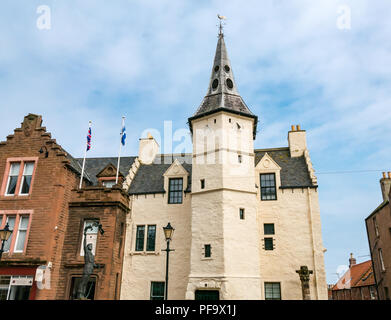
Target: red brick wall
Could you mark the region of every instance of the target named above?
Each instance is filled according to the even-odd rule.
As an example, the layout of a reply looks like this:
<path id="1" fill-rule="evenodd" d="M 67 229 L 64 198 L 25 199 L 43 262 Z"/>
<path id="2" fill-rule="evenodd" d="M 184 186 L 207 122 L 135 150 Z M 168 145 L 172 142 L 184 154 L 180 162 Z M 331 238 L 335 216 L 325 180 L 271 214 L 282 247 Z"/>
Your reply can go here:
<path id="1" fill-rule="evenodd" d="M 376 299 L 376 290 L 375 286 L 363 286 L 359 287 L 354 287 L 350 289 L 333 290 L 332 293 L 332 300 L 371 300 L 370 287 L 371 287 Z"/>
<path id="2" fill-rule="evenodd" d="M 20 128 L 15 129 L 14 134 L 7 137 L 7 142 L 0 142 L 0 183 L 3 182 L 7 158 L 24 157 L 38 157 L 33 183 L 30 190 L 30 195 L 26 197 L 5 197 L 0 194 L 0 210 L 33 210 L 27 245 L 25 253 L 3 254 L 1 268 L 16 266 L 25 266 L 36 267 L 52 262 L 51 277 L 51 289 L 37 290 L 35 299 L 54 299 L 58 290 L 57 286 L 62 256 L 62 246 L 67 224 L 68 214 L 68 205 L 71 195 L 71 191 L 77 184 L 79 177 L 67 168 L 68 160 L 65 153 L 41 124 L 41 116 L 27 115 Z M 38 152 L 44 145 L 50 153 L 46 159 L 44 154 Z"/>
<path id="3" fill-rule="evenodd" d="M 94 219 L 98 219 L 105 231 L 103 235 L 98 234 L 96 248 L 95 263 L 104 267 L 94 270 L 93 276 L 97 278 L 95 293 L 95 299 L 119 299 L 120 285 L 122 277 L 122 267 L 126 221 L 129 200 L 127 195 L 120 188 L 89 187 L 81 190 L 74 190 L 72 200 L 70 204 L 68 225 L 63 250 L 63 264 L 61 270 L 61 277 L 59 283 L 58 299 L 68 299 L 70 294 L 71 278 L 74 276 L 81 276 L 84 264 L 84 257 L 80 255 L 80 249 L 82 244 L 84 220 Z M 121 225 L 124 227 L 121 236 Z"/>
<path id="4" fill-rule="evenodd" d="M 391 295 L 391 204 L 388 204 L 366 220 L 367 230 L 368 231 L 370 247 L 372 251 L 373 266 L 375 273 L 379 291 L 379 298 L 383 300 L 387 299 L 385 287 L 387 287 L 390 295 Z M 384 262 L 386 270 L 382 271 L 378 251 L 381 247 Z M 376 236 L 374 223 L 373 220 L 374 216 L 376 219 L 379 231 L 379 236 Z"/>

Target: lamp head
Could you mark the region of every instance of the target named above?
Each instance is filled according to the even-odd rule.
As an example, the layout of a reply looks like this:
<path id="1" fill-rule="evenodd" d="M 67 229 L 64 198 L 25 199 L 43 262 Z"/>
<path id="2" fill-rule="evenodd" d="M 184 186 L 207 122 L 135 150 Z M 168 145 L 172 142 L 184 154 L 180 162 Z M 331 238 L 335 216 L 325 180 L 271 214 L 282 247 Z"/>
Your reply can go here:
<path id="1" fill-rule="evenodd" d="M 0 230 L 0 240 L 3 241 L 7 241 L 11 235 L 13 231 L 11 230 L 9 230 L 9 226 L 8 223 L 7 223 L 4 229 Z"/>
<path id="2" fill-rule="evenodd" d="M 172 239 L 173 233 L 175 229 L 171 226 L 170 221 L 166 227 L 163 227 L 163 229 L 166 241 L 170 241 Z"/>

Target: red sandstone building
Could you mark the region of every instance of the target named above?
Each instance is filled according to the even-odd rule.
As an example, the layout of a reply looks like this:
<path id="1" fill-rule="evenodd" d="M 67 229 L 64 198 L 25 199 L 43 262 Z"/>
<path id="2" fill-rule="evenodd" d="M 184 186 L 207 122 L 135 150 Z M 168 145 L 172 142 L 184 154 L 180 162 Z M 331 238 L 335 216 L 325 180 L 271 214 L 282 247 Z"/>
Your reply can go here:
<path id="1" fill-rule="evenodd" d="M 332 295 L 332 300 L 377 300 L 377 295 L 376 286 L 372 266 L 372 261 L 370 260 L 357 264 L 355 259 L 352 253 L 349 262 L 349 269 L 345 273 L 338 281 L 334 286 L 331 291 Z"/>
<path id="2" fill-rule="evenodd" d="M 388 172 L 388 176 L 383 172 L 383 177 L 380 181 L 383 199 L 383 202 L 365 219 L 367 231 L 370 250 L 374 269 L 375 279 L 377 285 L 379 298 L 381 300 L 390 300 L 391 294 L 391 207 L 390 200 L 391 172 Z"/>
<path id="3" fill-rule="evenodd" d="M 125 218 L 128 213 L 128 195 L 115 185 L 115 158 L 100 158 L 87 160 L 84 185 L 81 190 L 77 190 L 81 172 L 80 159 L 75 159 L 62 148 L 41 125 L 42 121 L 41 116 L 30 114 L 25 117 L 21 127 L 14 130 L 14 134 L 7 136 L 6 142 L 0 142 L 0 230 L 8 224 L 13 233 L 5 245 L 0 264 L 0 300 L 41 299 L 72 299 L 82 273 L 84 263 L 83 240 L 83 231 L 86 226 L 96 221 L 102 225 L 105 232 L 101 236 L 94 228 L 87 233 L 87 242 L 93 244 L 93 251 L 96 256 L 95 263 L 100 267 L 95 269 L 88 287 L 90 299 L 119 299 L 125 230 Z M 121 179 L 126 175 L 134 159 L 124 159 L 125 166 L 120 166 Z"/>

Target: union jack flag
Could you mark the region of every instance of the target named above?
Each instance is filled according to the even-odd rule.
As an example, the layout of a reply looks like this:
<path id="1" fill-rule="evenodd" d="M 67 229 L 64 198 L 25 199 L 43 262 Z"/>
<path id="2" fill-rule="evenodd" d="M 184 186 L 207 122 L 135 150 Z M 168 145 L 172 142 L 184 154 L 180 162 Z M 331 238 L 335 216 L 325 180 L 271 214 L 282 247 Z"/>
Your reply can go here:
<path id="1" fill-rule="evenodd" d="M 87 151 L 89 151 L 91 147 L 91 134 L 92 136 L 91 128 L 91 124 L 89 127 L 87 138 Z"/>

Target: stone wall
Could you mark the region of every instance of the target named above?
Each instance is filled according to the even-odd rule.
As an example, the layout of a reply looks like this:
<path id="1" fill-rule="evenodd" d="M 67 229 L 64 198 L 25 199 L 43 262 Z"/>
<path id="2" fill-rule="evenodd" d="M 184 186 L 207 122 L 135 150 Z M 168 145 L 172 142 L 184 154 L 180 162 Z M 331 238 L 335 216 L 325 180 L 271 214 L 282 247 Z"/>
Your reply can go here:
<path id="1" fill-rule="evenodd" d="M 88 187 L 86 188 L 72 191 L 72 198 L 69 204 L 69 218 L 64 242 L 61 271 L 59 282 L 60 289 L 56 299 L 69 299 L 71 282 L 72 277 L 81 277 L 84 265 L 84 256 L 79 255 L 82 244 L 84 223 L 85 220 L 98 220 L 104 230 L 104 235 L 98 233 L 96 245 L 95 263 L 100 267 L 95 269 L 92 277 L 96 277 L 95 300 L 111 300 L 120 298 L 121 284 L 126 222 L 126 216 L 128 212 L 128 206 L 129 200 L 127 194 L 119 187 L 108 188 L 102 187 Z"/>

